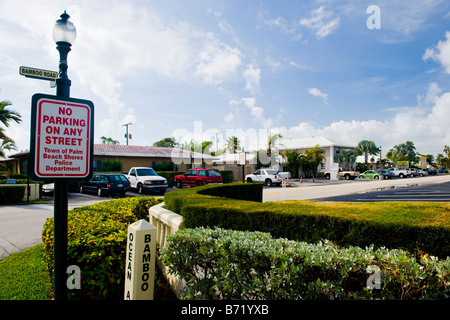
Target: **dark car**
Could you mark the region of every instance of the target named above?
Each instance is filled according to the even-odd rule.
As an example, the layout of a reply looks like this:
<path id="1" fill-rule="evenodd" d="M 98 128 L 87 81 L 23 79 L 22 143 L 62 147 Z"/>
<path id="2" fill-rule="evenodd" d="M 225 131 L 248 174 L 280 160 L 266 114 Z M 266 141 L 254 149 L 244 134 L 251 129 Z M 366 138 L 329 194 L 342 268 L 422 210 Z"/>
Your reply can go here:
<path id="1" fill-rule="evenodd" d="M 95 193 L 100 197 L 113 194 L 118 194 L 121 196 L 125 196 L 126 192 L 130 190 L 130 183 L 128 179 L 122 174 L 110 173 L 111 174 L 104 173 L 106 174 L 94 174 L 89 181 L 81 181 L 80 186 L 80 192 L 83 193 L 87 192 Z"/>
<path id="2" fill-rule="evenodd" d="M 192 186 L 198 186 L 211 183 L 223 183 L 222 177 L 219 171 L 215 169 L 189 169 L 185 174 L 181 175 L 177 175 L 173 178 L 178 189 L 185 185 Z"/>
<path id="3" fill-rule="evenodd" d="M 437 173 L 437 171 L 433 169 L 427 169 L 428 175 L 436 175 Z"/>

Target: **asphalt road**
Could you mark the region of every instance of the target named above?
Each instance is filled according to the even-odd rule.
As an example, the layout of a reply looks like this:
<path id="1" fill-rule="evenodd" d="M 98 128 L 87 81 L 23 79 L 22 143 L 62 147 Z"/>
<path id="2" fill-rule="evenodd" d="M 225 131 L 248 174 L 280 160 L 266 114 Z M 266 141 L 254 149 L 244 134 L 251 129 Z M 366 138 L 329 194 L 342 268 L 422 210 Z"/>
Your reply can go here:
<path id="1" fill-rule="evenodd" d="M 0 206 L 0 260 L 5 258 L 12 253 L 15 253 L 38 244 L 42 242 L 41 235 L 43 226 L 47 218 L 53 217 L 54 213 L 54 207 L 52 202 L 47 204 L 34 204 L 22 205 Z M 99 197 L 93 194 L 68 193 L 68 209 L 79 207 L 110 199 L 106 197 Z M 128 192 L 127 197 L 142 196 L 134 192 Z M 143 196 L 162 196 L 159 194 L 144 194 Z M 45 199 L 52 200 L 52 196 L 45 196 Z"/>
<path id="2" fill-rule="evenodd" d="M 382 188 L 378 190 L 340 196 L 320 198 L 318 200 L 330 201 L 363 202 L 398 201 L 415 201 L 438 202 L 450 202 L 450 181 L 438 184 L 407 184 Z"/>
<path id="3" fill-rule="evenodd" d="M 450 175 L 439 175 L 435 176 L 430 176 L 411 178 L 381 180 L 365 179 L 359 179 L 347 181 L 345 180 L 332 181 L 328 180 L 317 180 L 314 183 L 309 180 L 302 183 L 296 182 L 291 183 L 291 186 L 286 188 L 278 187 L 264 188 L 263 201 L 302 200 L 324 200 L 337 199 L 346 196 L 350 199 L 355 199 L 355 195 L 367 194 L 368 193 L 384 191 L 395 191 L 399 192 L 398 188 L 403 190 L 422 186 L 425 188 L 433 188 L 434 192 L 441 190 L 441 195 L 444 196 L 446 188 L 442 183 L 450 182 Z M 425 192 L 421 195 L 417 193 L 416 202 L 420 198 L 422 201 L 427 198 Z M 403 195 L 395 199 L 407 198 Z M 440 199 L 448 199 L 450 197 L 443 197 Z M 450 200 L 435 200 L 438 201 L 450 201 Z M 429 199 L 431 199 L 431 193 L 429 193 Z M 370 194 L 365 196 L 370 198 Z"/>
<path id="4" fill-rule="evenodd" d="M 341 180 L 337 181 L 319 180 L 313 182 L 307 179 L 302 183 L 293 181 L 289 187 L 264 187 L 263 201 L 300 200 L 307 200 L 311 199 L 333 201 L 450 201 L 450 175 L 441 175 L 437 176 L 386 180 L 363 180 L 349 181 Z M 38 204 L 7 206 L 0 206 L 0 260 L 12 253 L 17 252 L 42 242 L 41 237 L 42 228 L 47 218 L 53 217 L 54 211 L 53 203 L 47 204 Z M 69 193 L 68 204 L 69 209 L 107 200 L 109 199 L 92 194 Z M 140 196 L 138 193 L 128 192 L 126 197 Z M 162 195 L 156 194 L 147 194 L 156 197 Z"/>

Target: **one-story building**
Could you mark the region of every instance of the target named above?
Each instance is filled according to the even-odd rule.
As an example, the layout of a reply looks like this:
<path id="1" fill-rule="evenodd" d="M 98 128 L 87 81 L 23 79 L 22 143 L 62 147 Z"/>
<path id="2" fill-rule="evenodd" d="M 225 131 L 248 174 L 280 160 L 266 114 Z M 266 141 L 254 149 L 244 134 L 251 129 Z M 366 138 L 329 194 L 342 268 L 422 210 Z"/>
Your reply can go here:
<path id="1" fill-rule="evenodd" d="M 121 170 L 127 171 L 134 166 L 142 166 L 153 167 L 161 163 L 174 163 L 174 171 L 184 171 L 192 167 L 212 167 L 213 160 L 217 160 L 217 157 L 181 149 L 177 148 L 173 148 L 146 146 L 126 145 L 98 144 L 94 144 L 93 161 L 93 171 L 101 171 L 102 165 L 107 161 L 120 161 L 121 165 Z M 27 174 L 29 150 L 10 155 L 8 158 L 2 160 L 2 163 L 6 165 L 11 174 Z"/>

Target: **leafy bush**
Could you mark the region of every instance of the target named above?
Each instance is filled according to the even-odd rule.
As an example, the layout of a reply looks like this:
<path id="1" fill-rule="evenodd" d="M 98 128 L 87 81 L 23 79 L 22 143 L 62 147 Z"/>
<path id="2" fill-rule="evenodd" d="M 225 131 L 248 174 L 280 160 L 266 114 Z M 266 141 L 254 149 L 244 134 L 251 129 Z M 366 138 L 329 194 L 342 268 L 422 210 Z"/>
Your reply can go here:
<path id="1" fill-rule="evenodd" d="M 223 183 L 232 183 L 234 180 L 234 171 L 230 170 L 221 170 L 220 172 L 222 176 L 223 180 Z"/>
<path id="2" fill-rule="evenodd" d="M 25 194 L 25 186 L 7 185 L 4 185 L 0 186 L 0 204 L 8 204 L 21 202 Z"/>
<path id="3" fill-rule="evenodd" d="M 201 189 L 197 191 L 198 194 L 214 196 L 227 198 L 231 199 L 253 201 L 258 202 L 262 202 L 263 192 L 263 185 L 256 183 L 248 184 L 250 183 L 234 183 L 232 184 L 220 185 L 216 186 L 212 185 L 211 187 Z"/>
<path id="4" fill-rule="evenodd" d="M 228 186 L 213 186 L 179 190 L 165 195 L 165 205 L 167 209 L 182 214 L 184 227 L 190 228 L 201 227 L 219 227 L 229 229 L 270 232 L 273 236 L 312 243 L 325 239 L 333 241 L 342 246 L 365 246 L 374 245 L 407 250 L 413 252 L 421 251 L 444 258 L 450 255 L 450 209 L 449 203 L 396 203 L 392 202 L 380 203 L 328 203 L 309 201 L 291 201 L 258 203 L 247 201 L 240 201 L 211 196 L 217 195 L 216 190 L 229 197 L 247 193 L 249 191 L 229 192 L 228 188 L 240 188 L 239 184 Z"/>
<path id="5" fill-rule="evenodd" d="M 174 178 L 175 176 L 180 174 L 184 174 L 186 172 L 176 171 L 158 171 L 157 173 L 161 176 L 165 178 L 166 178 L 169 187 L 173 187 L 175 185 Z"/>
<path id="6" fill-rule="evenodd" d="M 171 272 L 187 281 L 186 291 L 182 295 L 182 299 L 357 299 L 444 299 L 450 296 L 450 257 L 440 262 L 437 258 L 424 255 L 419 260 L 402 250 L 388 250 L 382 247 L 376 250 L 372 247 L 361 248 L 357 247 L 341 248 L 327 241 L 314 244 L 272 238 L 268 233 L 199 228 L 182 230 L 168 238 L 167 246 L 161 250 L 163 262 L 170 268 Z M 380 272 L 381 281 L 379 289 L 373 287 L 378 283 L 368 282 L 370 274 L 366 271 L 369 266 L 376 266 Z M 367 283 L 373 283 L 372 290 L 368 287 Z"/>
<path id="7" fill-rule="evenodd" d="M 80 267 L 81 273 L 81 289 L 69 291 L 70 299 L 83 299 L 87 298 L 98 299 L 123 299 L 124 276 L 127 230 L 129 225 L 147 216 L 149 207 L 161 202 L 161 199 L 145 197 L 136 197 L 134 198 L 124 198 L 102 202 L 80 208 L 76 208 L 69 211 L 68 220 L 68 265 L 76 265 Z M 44 258 L 51 275 L 53 271 L 54 220 L 50 218 L 45 223 L 42 234 L 42 239 L 45 245 Z"/>
<path id="8" fill-rule="evenodd" d="M 103 171 L 107 172 L 110 171 L 121 171 L 122 169 L 122 165 L 121 161 L 117 160 L 109 160 L 101 163 L 102 172 Z"/>

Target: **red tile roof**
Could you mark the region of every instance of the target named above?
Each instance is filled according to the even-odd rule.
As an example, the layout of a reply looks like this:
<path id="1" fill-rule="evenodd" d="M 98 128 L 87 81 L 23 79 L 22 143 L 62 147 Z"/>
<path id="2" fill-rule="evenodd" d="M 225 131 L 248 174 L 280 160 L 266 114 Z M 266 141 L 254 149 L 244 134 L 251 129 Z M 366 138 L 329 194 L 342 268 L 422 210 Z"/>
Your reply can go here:
<path id="1" fill-rule="evenodd" d="M 191 152 L 193 157 L 201 157 L 204 159 L 216 159 L 216 157 L 199 153 L 189 151 L 177 148 L 159 147 L 147 146 L 125 145 L 98 144 L 94 144 L 94 156 L 112 156 L 135 157 L 147 157 L 170 158 L 189 158 Z"/>

